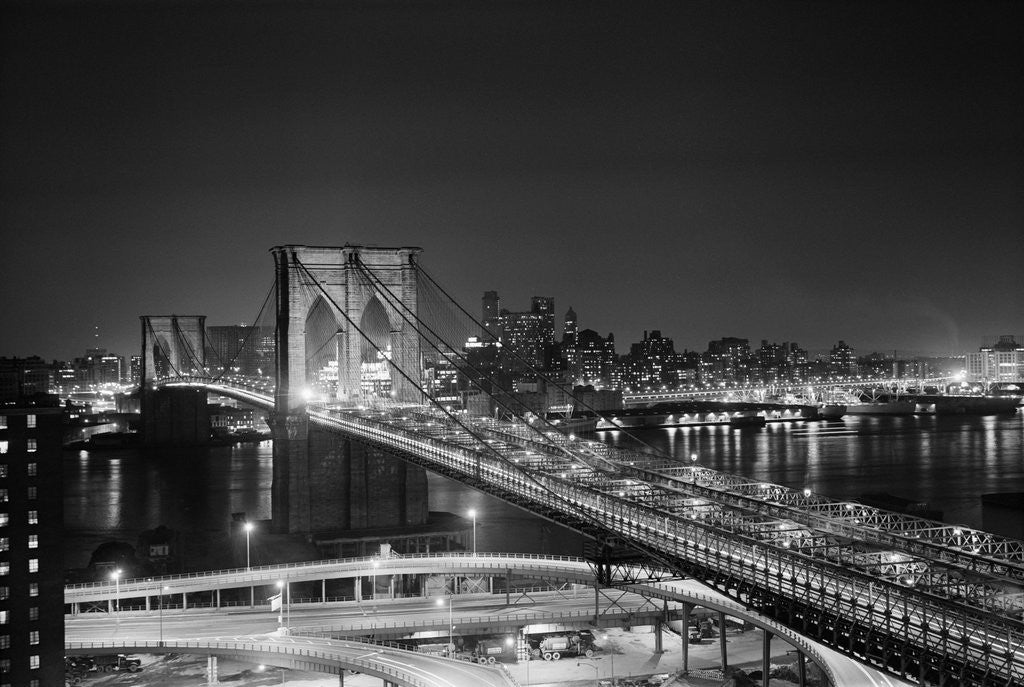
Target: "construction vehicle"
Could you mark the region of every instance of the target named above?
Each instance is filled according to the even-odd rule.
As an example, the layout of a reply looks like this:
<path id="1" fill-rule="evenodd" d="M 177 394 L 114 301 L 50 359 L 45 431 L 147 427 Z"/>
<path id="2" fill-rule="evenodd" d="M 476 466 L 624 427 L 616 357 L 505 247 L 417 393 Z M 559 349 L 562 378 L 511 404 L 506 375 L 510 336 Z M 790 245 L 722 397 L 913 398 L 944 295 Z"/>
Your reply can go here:
<path id="1" fill-rule="evenodd" d="M 474 654 L 476 661 L 481 664 L 493 664 L 499 661 L 515 661 L 516 656 L 514 642 L 495 639 L 482 639 L 477 642 Z"/>
<path id="2" fill-rule="evenodd" d="M 133 658 L 129 658 L 123 654 L 105 655 L 91 657 L 93 668 L 96 672 L 117 672 L 122 671 L 135 672 L 141 669 L 141 660 Z"/>
<path id="3" fill-rule="evenodd" d="M 566 635 L 558 635 L 545 637 L 540 640 L 539 649 L 543 660 L 558 660 L 564 656 L 583 656 L 592 657 L 594 653 L 593 636 L 589 633 L 577 633 Z"/>

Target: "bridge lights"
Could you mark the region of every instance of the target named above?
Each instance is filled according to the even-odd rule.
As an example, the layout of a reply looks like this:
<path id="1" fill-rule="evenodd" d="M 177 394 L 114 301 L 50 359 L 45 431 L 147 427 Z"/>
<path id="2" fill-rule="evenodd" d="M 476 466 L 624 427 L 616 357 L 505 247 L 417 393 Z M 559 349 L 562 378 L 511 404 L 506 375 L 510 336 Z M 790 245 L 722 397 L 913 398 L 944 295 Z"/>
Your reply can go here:
<path id="1" fill-rule="evenodd" d="M 811 488 L 809 487 L 805 487 L 802 492 L 804 496 L 809 498 L 811 496 L 812 492 Z"/>
<path id="2" fill-rule="evenodd" d="M 696 452 L 691 452 L 690 456 L 692 467 L 692 482 L 695 486 L 696 480 L 696 463 L 698 459 L 698 456 Z"/>
<path id="3" fill-rule="evenodd" d="M 287 634 L 287 626 L 290 625 L 290 585 L 283 580 L 279 580 L 275 583 L 279 590 L 279 604 L 277 610 L 279 611 L 278 621 L 281 628 L 284 631 L 283 634 Z M 282 607 L 285 613 L 284 618 L 288 625 L 282 622 Z M 284 605 L 279 605 L 283 597 Z"/>

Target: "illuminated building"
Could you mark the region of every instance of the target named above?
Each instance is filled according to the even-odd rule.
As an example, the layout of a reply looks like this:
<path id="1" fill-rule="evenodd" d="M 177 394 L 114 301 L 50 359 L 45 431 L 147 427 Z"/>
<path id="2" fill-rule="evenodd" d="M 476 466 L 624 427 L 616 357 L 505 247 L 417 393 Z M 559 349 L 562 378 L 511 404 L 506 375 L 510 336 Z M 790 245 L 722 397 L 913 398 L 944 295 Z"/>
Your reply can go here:
<path id="1" fill-rule="evenodd" d="M 63 525 L 61 442 L 63 435 L 59 398 L 50 394 L 0 401 L 0 650 L 0 684 L 33 687 L 63 684 L 64 624 L 63 590 L 64 574 L 61 536 Z"/>
<path id="2" fill-rule="evenodd" d="M 1016 382 L 1024 380 L 1024 344 L 1017 342 L 1013 335 L 1002 335 L 995 344 L 981 347 L 977 353 L 967 353 L 965 362 L 968 381 L 1001 382 Z"/>

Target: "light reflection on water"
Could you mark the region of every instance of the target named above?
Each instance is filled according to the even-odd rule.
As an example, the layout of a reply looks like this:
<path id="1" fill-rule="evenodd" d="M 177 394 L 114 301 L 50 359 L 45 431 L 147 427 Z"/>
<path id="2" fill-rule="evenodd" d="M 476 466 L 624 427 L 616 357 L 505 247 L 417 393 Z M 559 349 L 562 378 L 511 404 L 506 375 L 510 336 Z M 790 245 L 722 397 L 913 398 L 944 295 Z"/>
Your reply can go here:
<path id="1" fill-rule="evenodd" d="M 688 465 L 690 453 L 697 452 L 699 465 L 802 489 L 805 485 L 830 498 L 851 499 L 867 493 L 885 492 L 908 499 L 924 501 L 945 513 L 944 520 L 981 528 L 980 494 L 996 492 L 1024 492 L 1024 413 L 1013 416 L 989 417 L 848 417 L 840 421 L 779 423 L 762 428 L 692 427 L 648 430 L 639 435 L 647 445 L 667 451 Z M 227 536 L 231 513 L 243 512 L 255 520 L 271 517 L 272 446 L 265 443 L 201 449 L 109 450 L 65 454 L 64 466 L 66 562 L 69 567 L 85 566 L 92 550 L 105 540 L 118 539 L 136 544 L 139 532 L 163 524 L 177 531 L 195 547 L 234 546 Z M 441 477 L 430 476 L 430 509 L 464 515 L 471 507 L 477 510 L 479 550 L 580 554 L 581 538 L 512 506 Z M 606 442 L 622 445 L 628 443 L 622 433 L 601 433 Z"/>

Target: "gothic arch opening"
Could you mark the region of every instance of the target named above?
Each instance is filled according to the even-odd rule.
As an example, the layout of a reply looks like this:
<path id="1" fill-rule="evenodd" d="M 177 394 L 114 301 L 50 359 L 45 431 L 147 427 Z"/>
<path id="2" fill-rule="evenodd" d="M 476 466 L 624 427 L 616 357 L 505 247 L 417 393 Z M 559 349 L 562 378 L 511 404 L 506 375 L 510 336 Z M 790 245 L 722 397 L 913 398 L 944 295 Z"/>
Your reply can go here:
<path id="1" fill-rule="evenodd" d="M 338 321 L 331 306 L 322 296 L 318 296 L 306 314 L 305 327 L 305 377 L 307 385 L 312 389 L 321 393 L 331 393 L 336 386 L 338 379 L 338 334 L 340 330 Z"/>
<path id="2" fill-rule="evenodd" d="M 378 394 L 389 394 L 392 387 L 391 370 L 390 372 L 391 346 L 390 342 L 391 324 L 388 315 L 380 301 L 374 296 L 367 303 L 360 318 L 359 328 L 365 335 L 361 342 L 361 375 L 361 388 L 365 393 Z"/>

